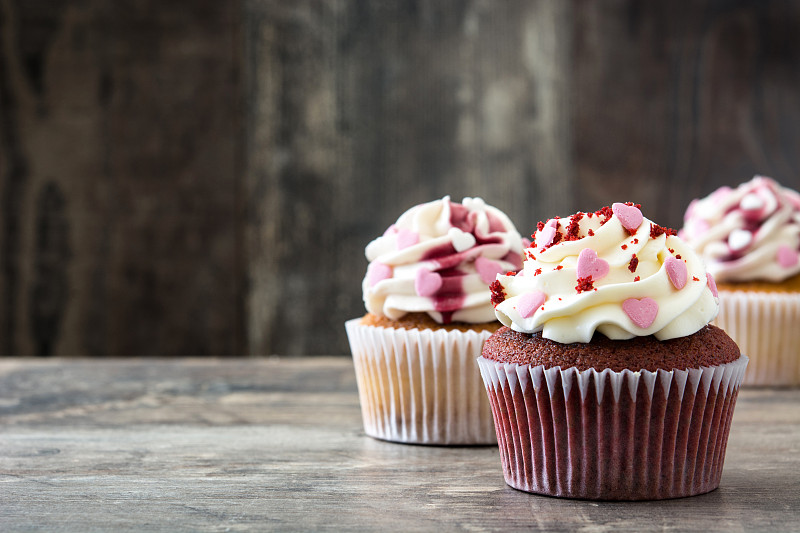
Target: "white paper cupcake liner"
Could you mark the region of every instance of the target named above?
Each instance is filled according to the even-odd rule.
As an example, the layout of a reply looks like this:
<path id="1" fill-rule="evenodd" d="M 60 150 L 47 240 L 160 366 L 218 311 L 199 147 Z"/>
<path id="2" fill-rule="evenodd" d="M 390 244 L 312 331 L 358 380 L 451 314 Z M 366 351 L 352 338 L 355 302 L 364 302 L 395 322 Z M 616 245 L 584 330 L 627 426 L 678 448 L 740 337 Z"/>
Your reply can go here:
<path id="1" fill-rule="evenodd" d="M 720 311 L 714 323 L 725 331 L 738 345 L 741 351 L 750 357 L 749 369 L 742 384 L 747 385 L 792 386 L 800 385 L 800 294 L 720 290 Z"/>
<path id="2" fill-rule="evenodd" d="M 409 330 L 360 325 L 360 319 L 352 319 L 345 324 L 353 356 L 365 431 L 369 436 L 389 441 L 420 444 L 459 445 L 496 444 L 496 440 L 491 411 L 482 385 L 476 360 L 480 355 L 483 343 L 492 333 L 484 331 Z"/>
<path id="3" fill-rule="evenodd" d="M 732 414 L 748 358 L 742 355 L 737 361 L 715 367 L 686 370 L 623 372 L 551 368 L 495 362 L 481 357 L 478 361 L 493 412 L 505 481 L 512 487 L 525 491 L 561 497 L 612 500 L 646 500 L 682 497 L 711 491 L 719 486 Z"/>

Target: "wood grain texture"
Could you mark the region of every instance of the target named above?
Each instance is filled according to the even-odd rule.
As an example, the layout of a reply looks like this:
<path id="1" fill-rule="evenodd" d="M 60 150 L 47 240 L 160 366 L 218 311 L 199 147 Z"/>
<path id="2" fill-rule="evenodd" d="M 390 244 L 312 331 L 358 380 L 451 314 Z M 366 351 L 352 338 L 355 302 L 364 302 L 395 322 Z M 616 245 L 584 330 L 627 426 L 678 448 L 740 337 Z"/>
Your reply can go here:
<path id="1" fill-rule="evenodd" d="M 111 361 L 6 359 L 0 362 L 0 479 L 3 492 L 0 519 L 4 530 L 113 531 L 373 530 L 450 530 L 644 531 L 792 531 L 800 529 L 800 459 L 796 444 L 800 438 L 800 390 L 743 389 L 738 397 L 720 489 L 705 495 L 672 501 L 624 503 L 563 500 L 522 493 L 504 485 L 496 447 L 435 447 L 400 445 L 374 440 L 363 435 L 352 362 L 344 357 L 307 358 L 142 360 L 128 359 Z"/>
<path id="2" fill-rule="evenodd" d="M 418 0 L 371 2 L 360 0 L 240 0 L 236 2 L 127 0 L 110 5 L 99 0 L 0 1 L 0 354 L 284 354 L 348 353 L 343 322 L 364 312 L 360 284 L 366 265 L 362 249 L 411 205 L 445 196 L 480 196 L 508 213 L 526 235 L 538 220 L 630 199 L 642 203 L 649 218 L 676 227 L 688 202 L 724 184 L 735 185 L 760 172 L 800 189 L 800 5 L 779 0 L 712 0 L 645 3 L 636 1 Z"/>
<path id="3" fill-rule="evenodd" d="M 723 185 L 735 186 L 757 174 L 772 176 L 791 188 L 800 188 L 800 98 L 800 48 L 794 43 L 800 30 L 800 4 L 776 1 L 642 3 L 624 0 L 600 3 L 576 0 L 574 34 L 574 77 L 570 86 L 575 118 L 574 139 L 579 205 L 592 209 L 624 198 L 642 203 L 649 217 L 671 227 L 679 227 L 688 202 Z"/>
<path id="4" fill-rule="evenodd" d="M 538 220 L 627 200 L 642 203 L 650 219 L 678 228 L 688 202 L 722 185 L 736 185 L 759 173 L 773 176 L 789 187 L 800 188 L 800 50 L 795 41 L 800 32 L 800 10 L 796 4 L 777 1 L 647 3 L 625 0 L 609 2 L 504 2 L 500 6 L 479 1 L 371 3 L 306 0 L 289 4 L 270 0 L 246 1 L 249 115 L 247 196 L 251 215 L 247 238 L 250 287 L 248 294 L 248 346 L 251 353 L 347 353 L 341 322 L 363 313 L 360 284 L 366 265 L 362 249 L 411 205 L 443 196 L 481 196 L 506 211 L 526 235 Z"/>
<path id="5" fill-rule="evenodd" d="M 243 273 L 241 197 L 241 126 L 239 12 L 235 4 L 206 2 L 187 10 L 185 3 L 138 0 L 109 3 L 98 1 L 27 1 L 1 0 L 0 5 L 0 192 L 3 212 L 0 222 L 0 295 L 0 354 L 223 354 L 243 351 Z"/>
<path id="6" fill-rule="evenodd" d="M 511 2 L 493 6 L 480 1 L 356 2 L 250 0 L 245 3 L 248 76 L 247 195 L 250 215 L 247 239 L 249 268 L 248 337 L 250 353 L 347 353 L 343 321 L 364 313 L 360 285 L 366 265 L 362 249 L 410 206 L 450 194 L 455 200 L 475 195 L 516 215 L 520 228 L 530 228 L 545 209 L 561 212 L 571 209 L 572 170 L 566 84 L 569 48 L 563 28 L 568 22 L 569 4 L 546 2 Z"/>

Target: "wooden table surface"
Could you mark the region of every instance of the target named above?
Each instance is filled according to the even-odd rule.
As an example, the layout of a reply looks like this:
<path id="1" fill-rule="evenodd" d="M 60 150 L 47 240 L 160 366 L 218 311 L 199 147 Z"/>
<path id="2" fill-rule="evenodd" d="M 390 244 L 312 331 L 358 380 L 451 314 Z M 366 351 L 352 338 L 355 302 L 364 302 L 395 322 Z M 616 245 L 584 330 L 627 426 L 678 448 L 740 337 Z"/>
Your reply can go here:
<path id="1" fill-rule="evenodd" d="M 742 389 L 736 409 L 720 488 L 708 495 L 660 502 L 616 503 L 565 500 L 522 493 L 504 485 L 496 447 L 433 447 L 391 444 L 366 437 L 362 429 L 354 374 L 350 358 L 319 358 L 49 360 L 0 359 L 0 528 L 4 531 L 221 531 L 264 530 L 465 531 L 537 529 L 555 531 L 800 531 L 800 390 Z"/>

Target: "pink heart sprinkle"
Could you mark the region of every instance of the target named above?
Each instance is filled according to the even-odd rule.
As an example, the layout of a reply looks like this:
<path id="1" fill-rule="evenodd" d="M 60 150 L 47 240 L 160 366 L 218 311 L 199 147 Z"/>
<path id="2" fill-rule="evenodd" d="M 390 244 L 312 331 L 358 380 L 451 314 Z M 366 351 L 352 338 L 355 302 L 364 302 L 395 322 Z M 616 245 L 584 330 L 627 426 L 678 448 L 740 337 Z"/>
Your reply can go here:
<path id="1" fill-rule="evenodd" d="M 609 266 L 608 262 L 598 257 L 596 252 L 590 248 L 585 248 L 580 252 L 576 267 L 576 273 L 578 279 L 589 277 L 595 282 L 607 275 L 609 271 Z"/>
<path id="2" fill-rule="evenodd" d="M 481 256 L 475 260 L 475 267 L 483 282 L 488 285 L 495 281 L 497 274 L 500 274 L 504 272 L 503 266 L 499 263 Z"/>
<path id="3" fill-rule="evenodd" d="M 545 248 L 551 244 L 557 231 L 558 221 L 554 219 L 550 219 L 545 225 L 545 227 L 536 234 L 536 247 L 539 249 Z"/>
<path id="4" fill-rule="evenodd" d="M 415 282 L 415 287 L 416 293 L 420 296 L 426 297 L 433 296 L 441 287 L 443 283 L 441 275 L 435 272 L 424 269 L 421 269 L 417 271 Z"/>
<path id="5" fill-rule="evenodd" d="M 635 232 L 639 228 L 643 221 L 643 216 L 641 212 L 637 207 L 628 205 L 621 203 L 613 203 L 612 208 L 613 214 L 616 215 L 623 227 L 631 233 Z"/>
<path id="6" fill-rule="evenodd" d="M 517 310 L 522 318 L 528 318 L 532 316 L 538 308 L 542 306 L 546 300 L 546 295 L 543 291 L 533 290 L 535 291 L 521 295 L 518 301 Z"/>
<path id="7" fill-rule="evenodd" d="M 687 266 L 683 261 L 673 257 L 668 257 L 665 262 L 665 268 L 670 281 L 676 289 L 681 290 L 686 285 L 688 276 Z"/>
<path id="8" fill-rule="evenodd" d="M 369 264 L 367 276 L 370 287 L 374 286 L 381 281 L 391 278 L 393 274 L 392 266 L 379 262 L 375 261 Z"/>
<path id="9" fill-rule="evenodd" d="M 717 287 L 715 281 L 714 277 L 709 273 L 707 273 L 707 283 L 714 297 L 718 297 L 719 296 Z"/>
<path id="10" fill-rule="evenodd" d="M 655 320 L 658 312 L 658 305 L 656 301 L 648 297 L 640 299 L 630 298 L 625 300 L 622 305 L 623 310 L 626 314 L 637 327 L 644 329 L 649 328 Z"/>
<path id="11" fill-rule="evenodd" d="M 778 247 L 777 256 L 777 260 L 781 267 L 786 268 L 790 268 L 796 265 L 800 258 L 797 251 L 793 249 L 786 245 L 782 245 Z"/>
<path id="12" fill-rule="evenodd" d="M 397 249 L 400 250 L 407 248 L 416 244 L 419 242 L 419 234 L 410 230 L 404 229 L 399 229 L 397 232 Z"/>

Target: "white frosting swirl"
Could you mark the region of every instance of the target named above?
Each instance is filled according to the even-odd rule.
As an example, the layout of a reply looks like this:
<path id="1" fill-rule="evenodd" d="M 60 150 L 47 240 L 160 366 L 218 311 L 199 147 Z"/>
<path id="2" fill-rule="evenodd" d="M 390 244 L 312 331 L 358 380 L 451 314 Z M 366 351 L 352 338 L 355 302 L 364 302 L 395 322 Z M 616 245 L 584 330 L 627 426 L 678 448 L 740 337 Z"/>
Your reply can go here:
<path id="1" fill-rule="evenodd" d="M 395 320 L 411 312 L 425 312 L 440 324 L 455 321 L 473 323 L 491 322 L 495 319 L 488 286 L 499 272 L 517 271 L 522 265 L 523 242 L 514 225 L 504 213 L 478 198 L 465 198 L 460 205 L 446 198 L 413 207 L 407 211 L 381 236 L 366 246 L 366 257 L 371 262 L 362 285 L 365 304 L 368 312 Z"/>
<path id="2" fill-rule="evenodd" d="M 709 282 L 702 261 L 682 240 L 642 217 L 638 207 L 614 203 L 614 215 L 609 208 L 590 214 L 578 213 L 566 219 L 551 219 L 536 234 L 536 244 L 527 250 L 523 270 L 515 276 L 499 275 L 494 287 L 497 317 L 505 325 L 517 331 L 528 333 L 542 332 L 543 337 L 562 343 L 589 342 L 596 331 L 612 339 L 627 339 L 637 336 L 653 335 L 660 340 L 690 335 L 708 324 L 717 314 L 719 305 L 713 280 Z M 621 209 L 625 211 L 622 221 L 617 213 Z M 651 225 L 656 228 L 651 238 Z"/>
<path id="3" fill-rule="evenodd" d="M 795 191 L 782 187 L 770 178 L 758 176 L 734 189 L 724 186 L 702 200 L 695 200 L 688 206 L 680 236 L 703 257 L 710 272 L 720 281 L 743 281 L 764 280 L 778 282 L 800 273 L 800 262 L 798 252 L 800 245 L 800 195 Z"/>

